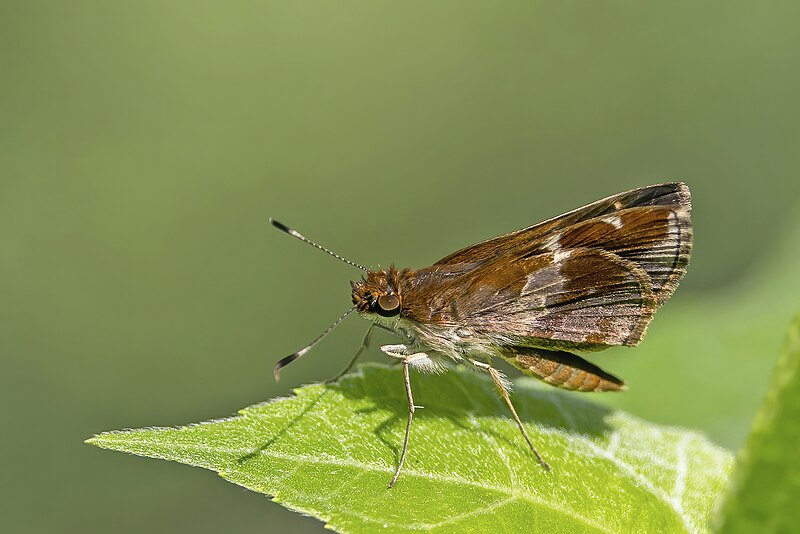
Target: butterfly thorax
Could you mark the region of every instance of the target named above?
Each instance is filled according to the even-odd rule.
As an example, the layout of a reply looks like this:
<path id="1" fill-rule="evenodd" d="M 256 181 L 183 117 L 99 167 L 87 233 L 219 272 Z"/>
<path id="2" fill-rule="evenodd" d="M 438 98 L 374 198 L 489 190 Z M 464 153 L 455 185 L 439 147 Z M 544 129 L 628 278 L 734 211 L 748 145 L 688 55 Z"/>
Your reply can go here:
<path id="1" fill-rule="evenodd" d="M 469 330 L 452 322 L 450 307 L 438 302 L 436 289 L 441 290 L 445 280 L 449 280 L 453 274 L 450 269 L 432 268 L 418 270 L 406 269 L 401 270 L 392 266 L 384 270 L 369 271 L 360 281 L 351 282 L 353 303 L 364 318 L 394 332 L 412 346 L 445 354 L 450 358 L 458 360 L 466 353 L 487 352 L 486 340 L 474 338 Z"/>

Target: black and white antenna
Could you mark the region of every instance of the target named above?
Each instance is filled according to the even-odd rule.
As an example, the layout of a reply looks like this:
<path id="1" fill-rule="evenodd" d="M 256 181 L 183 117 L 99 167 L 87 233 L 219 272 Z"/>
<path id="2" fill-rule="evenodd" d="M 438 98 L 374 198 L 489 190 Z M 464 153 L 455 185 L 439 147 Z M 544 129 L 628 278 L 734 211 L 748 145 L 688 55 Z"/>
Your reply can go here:
<path id="1" fill-rule="evenodd" d="M 291 236 L 292 236 L 336 258 L 352 266 L 360 269 L 367 273 L 368 269 L 360 265 L 341 256 L 326 248 L 307 238 L 295 230 L 287 226 L 272 218 L 270 218 L 270 223 L 276 228 Z"/>
<path id="2" fill-rule="evenodd" d="M 315 345 L 325 337 L 342 321 L 358 307 L 354 305 L 350 308 L 313 341 L 300 350 L 278 361 L 274 368 L 274 377 L 278 382 L 281 369 L 287 365 L 301 357 L 311 350 Z M 276 228 L 346 263 L 368 273 L 368 269 L 339 255 L 328 249 L 307 238 L 295 230 L 279 222 L 274 219 L 270 218 L 270 223 Z"/>
<path id="3" fill-rule="evenodd" d="M 274 377 L 276 381 L 279 381 L 279 375 L 282 368 L 301 357 L 308 352 L 320 341 L 325 337 L 343 320 L 358 307 L 354 305 L 349 309 L 332 324 L 320 335 L 305 347 L 298 351 L 278 361 L 274 368 Z"/>

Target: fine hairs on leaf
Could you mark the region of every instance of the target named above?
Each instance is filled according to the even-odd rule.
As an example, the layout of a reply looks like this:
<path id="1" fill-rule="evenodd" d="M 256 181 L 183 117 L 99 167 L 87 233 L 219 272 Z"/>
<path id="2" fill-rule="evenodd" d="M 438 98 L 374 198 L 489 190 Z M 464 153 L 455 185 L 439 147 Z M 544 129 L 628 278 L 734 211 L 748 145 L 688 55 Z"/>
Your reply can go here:
<path id="1" fill-rule="evenodd" d="M 341 532 L 406 532 L 424 530 L 443 532 L 484 531 L 581 532 L 705 532 L 714 501 L 724 489 L 732 463 L 732 455 L 696 432 L 650 424 L 620 411 L 598 406 L 575 394 L 544 389 L 527 378 L 516 380 L 514 396 L 518 411 L 538 449 L 551 461 L 551 473 L 539 467 L 487 378 L 457 369 L 444 375 L 415 375 L 415 399 L 426 408 L 417 412 L 404 472 L 393 490 L 385 487 L 398 462 L 407 408 L 399 369 L 367 364 L 334 384 L 316 384 L 298 388 L 295 395 L 244 408 L 234 417 L 175 428 L 151 428 L 103 433 L 86 441 L 100 447 L 207 468 L 234 483 L 273 497 L 276 502 L 324 521 L 328 527 Z"/>

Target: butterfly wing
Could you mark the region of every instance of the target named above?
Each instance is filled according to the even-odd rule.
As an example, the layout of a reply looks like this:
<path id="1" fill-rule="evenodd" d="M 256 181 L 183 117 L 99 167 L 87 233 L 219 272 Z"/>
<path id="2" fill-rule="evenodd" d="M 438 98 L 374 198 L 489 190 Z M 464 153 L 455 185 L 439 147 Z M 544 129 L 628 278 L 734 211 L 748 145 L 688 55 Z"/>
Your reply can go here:
<path id="1" fill-rule="evenodd" d="M 516 257 L 581 248 L 590 248 L 608 251 L 641 267 L 650 278 L 657 306 L 666 301 L 676 288 L 688 265 L 692 245 L 691 210 L 691 197 L 687 186 L 682 183 L 666 183 L 633 190 L 603 199 L 541 223 L 464 248 L 438 261 L 434 265 L 451 269 L 464 268 L 476 268 L 505 256 Z"/>
<path id="2" fill-rule="evenodd" d="M 615 345 L 635 345 L 640 341 L 656 308 L 650 277 L 635 263 L 600 249 L 578 248 L 511 259 L 507 257 L 498 259 L 470 273 L 469 280 L 461 280 L 461 291 L 444 311 L 447 323 L 463 325 L 477 336 L 492 338 L 495 344 L 505 346 L 527 346 L 558 350 L 597 350 Z"/>
<path id="3" fill-rule="evenodd" d="M 512 249 L 524 246 L 570 226 L 592 219 L 613 214 L 622 210 L 636 207 L 653 206 L 684 207 L 689 211 L 691 203 L 690 194 L 686 184 L 675 182 L 649 186 L 621 193 L 605 198 L 529 227 L 496 237 L 461 249 L 437 261 L 434 265 L 447 265 L 479 261 L 505 253 Z"/>
<path id="4" fill-rule="evenodd" d="M 407 289 L 405 316 L 421 323 L 445 326 L 463 325 L 477 336 L 489 336 L 494 344 L 504 346 L 536 347 L 551 350 L 600 350 L 609 346 L 638 344 L 657 308 L 669 298 L 685 271 L 691 251 L 692 233 L 690 218 L 691 203 L 688 188 L 679 182 L 652 186 L 616 195 L 537 225 L 463 249 L 418 272 L 415 285 Z"/>

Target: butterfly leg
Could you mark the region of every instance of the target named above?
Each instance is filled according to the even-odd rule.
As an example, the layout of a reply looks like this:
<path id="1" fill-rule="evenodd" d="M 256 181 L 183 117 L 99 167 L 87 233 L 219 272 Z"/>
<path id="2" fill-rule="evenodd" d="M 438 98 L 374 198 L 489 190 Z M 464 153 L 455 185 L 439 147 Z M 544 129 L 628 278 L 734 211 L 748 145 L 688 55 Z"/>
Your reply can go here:
<path id="1" fill-rule="evenodd" d="M 414 413 L 416 408 L 421 408 L 421 406 L 415 406 L 411 387 L 409 370 L 411 365 L 429 358 L 427 354 L 423 352 L 407 355 L 403 353 L 409 350 L 405 345 L 384 345 L 380 349 L 390 356 L 399 358 L 403 366 L 404 379 L 408 403 L 408 415 L 404 438 L 403 446 L 399 462 L 395 472 L 391 480 L 388 485 L 388 488 L 392 488 L 399 476 L 403 466 L 408 446 L 411 425 Z"/>
<path id="2" fill-rule="evenodd" d="M 470 359 L 469 361 L 477 367 L 486 371 L 492 378 L 501 396 L 509 408 L 523 436 L 539 463 L 546 471 L 551 470 L 549 466 L 544 460 L 532 443 L 523 424 L 520 419 L 511 401 L 505 378 L 497 369 L 486 363 Z"/>
<path id="3" fill-rule="evenodd" d="M 371 323 L 363 339 L 361 344 L 356 351 L 347 365 L 342 371 L 332 378 L 325 381 L 325 383 L 331 383 L 337 381 L 351 370 L 361 355 L 365 350 L 369 348 L 372 333 L 375 323 Z"/>

